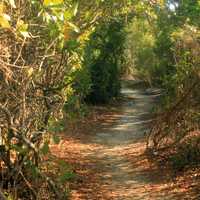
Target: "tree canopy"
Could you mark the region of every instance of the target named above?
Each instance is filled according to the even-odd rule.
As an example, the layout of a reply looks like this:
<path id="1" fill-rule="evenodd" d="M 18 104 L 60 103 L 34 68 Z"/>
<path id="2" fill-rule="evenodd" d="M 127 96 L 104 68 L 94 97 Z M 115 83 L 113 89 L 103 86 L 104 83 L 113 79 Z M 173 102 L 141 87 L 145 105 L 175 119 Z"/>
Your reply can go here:
<path id="1" fill-rule="evenodd" d="M 71 120 L 74 116 L 79 117 L 85 114 L 85 104 L 93 104 L 106 103 L 119 96 L 121 79 L 125 73 L 132 73 L 133 77 L 141 79 L 150 85 L 163 88 L 165 93 L 160 111 L 166 113 L 157 119 L 148 138 L 149 147 L 158 148 L 178 143 L 193 130 L 199 130 L 199 96 L 198 91 L 199 87 L 200 31 L 200 0 L 187 0 L 183 1 L 173 0 L 141 0 L 95 0 L 91 1 L 85 0 L 1 0 L 0 5 L 0 87 L 1 91 L 0 100 L 0 154 L 4 179 L 3 189 L 9 191 L 9 187 L 13 188 L 17 185 L 24 185 L 7 195 L 9 199 L 35 199 L 40 195 L 41 189 L 53 191 L 48 193 L 50 199 L 65 199 L 68 192 L 67 183 L 74 174 L 62 163 L 57 168 L 58 173 L 52 177 L 47 165 L 53 166 L 52 162 L 47 162 L 45 157 L 50 157 L 49 145 L 53 142 L 60 143 L 56 133 L 63 130 L 63 119 Z M 5 194 L 0 191 L 0 197 L 6 199 Z M 41 180 L 41 188 L 36 187 Z"/>

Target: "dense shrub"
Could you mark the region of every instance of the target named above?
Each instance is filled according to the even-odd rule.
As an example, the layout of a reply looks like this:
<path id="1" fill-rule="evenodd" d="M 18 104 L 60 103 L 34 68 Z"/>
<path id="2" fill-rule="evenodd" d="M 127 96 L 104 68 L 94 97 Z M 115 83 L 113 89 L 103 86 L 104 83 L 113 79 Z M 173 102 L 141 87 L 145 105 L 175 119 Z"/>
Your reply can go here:
<path id="1" fill-rule="evenodd" d="M 63 130 L 63 125 L 60 121 L 63 117 L 63 106 L 67 107 L 67 112 L 81 111 L 80 104 L 87 94 L 90 88 L 90 74 L 88 69 L 83 64 L 83 54 L 85 44 L 89 38 L 87 37 L 95 28 L 98 23 L 100 14 L 104 13 L 107 19 L 111 17 L 110 7 L 102 1 L 94 1 L 48 0 L 41 1 L 33 0 L 16 0 L 12 1 L 4 0 L 0 2 L 0 87 L 1 91 L 0 100 L 0 162 L 1 168 L 0 183 L 0 198 L 5 200 L 4 193 L 9 193 L 8 199 L 67 199 L 68 187 L 66 183 L 73 177 L 73 173 L 68 169 L 66 163 L 62 162 L 55 166 L 55 157 L 51 154 L 49 145 L 53 141 L 59 144 L 59 139 L 55 133 Z M 118 1 L 116 10 L 115 15 L 119 10 L 121 3 Z M 106 2 L 112 6 L 112 1 Z M 107 41 L 108 46 L 113 43 Z"/>
<path id="2" fill-rule="evenodd" d="M 182 28 L 178 29 L 171 34 L 171 40 L 173 44 L 172 52 L 173 52 L 175 62 L 174 66 L 176 70 L 174 74 L 168 77 L 169 83 L 175 94 L 169 98 L 168 104 L 166 104 L 164 110 L 162 106 L 162 114 L 158 117 L 150 135 L 151 135 L 153 142 L 153 147 L 156 148 L 168 147 L 177 146 L 183 138 L 190 134 L 192 131 L 196 131 L 199 135 L 199 125 L 200 97 L 198 92 L 200 87 L 199 82 L 199 55 L 200 45 L 199 40 L 200 32 L 197 27 L 185 24 Z M 195 153 L 193 157 L 190 155 L 191 159 L 195 159 Z M 191 140 L 191 145 L 193 145 L 194 140 Z M 192 151 L 188 153 L 193 155 Z M 200 149 L 195 149 L 198 151 Z M 181 155 L 178 156 L 182 157 Z"/>
<path id="3" fill-rule="evenodd" d="M 91 93 L 86 97 L 87 101 L 94 103 L 105 103 L 114 97 L 118 96 L 120 89 L 120 70 L 122 62 L 123 48 L 124 38 L 125 36 L 123 26 L 123 22 L 121 21 L 111 20 L 111 21 L 103 23 L 99 25 L 91 36 L 90 41 L 86 48 L 85 60 L 85 64 L 90 72 L 91 78 Z"/>

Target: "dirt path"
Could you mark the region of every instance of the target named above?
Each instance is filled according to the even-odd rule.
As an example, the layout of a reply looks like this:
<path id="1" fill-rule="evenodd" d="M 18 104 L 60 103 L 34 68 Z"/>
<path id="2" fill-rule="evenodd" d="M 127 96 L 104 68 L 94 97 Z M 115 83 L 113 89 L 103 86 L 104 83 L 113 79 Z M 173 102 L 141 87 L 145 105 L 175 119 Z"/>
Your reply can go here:
<path id="1" fill-rule="evenodd" d="M 143 155 L 145 148 L 144 137 L 147 130 L 147 124 L 151 122 L 150 112 L 155 104 L 156 100 L 159 95 L 158 91 L 154 90 L 135 89 L 125 88 L 122 89 L 122 94 L 129 100 L 124 102 L 121 108 L 121 114 L 117 120 L 111 125 L 108 123 L 102 124 L 102 126 L 94 135 L 91 139 L 93 143 L 100 144 L 99 148 L 89 154 L 90 159 L 96 160 L 97 167 L 101 172 L 102 185 L 104 186 L 104 190 L 108 192 L 108 196 L 112 199 L 121 200 L 152 199 L 152 191 L 149 190 L 149 185 L 154 181 L 148 172 L 148 164 Z M 161 200 L 169 199 L 161 195 Z M 131 161 L 129 159 L 129 155 L 133 155 Z M 156 196 L 159 198 L 160 193 Z M 145 167 L 147 171 L 145 173 Z"/>
<path id="2" fill-rule="evenodd" d="M 74 166 L 76 172 L 81 178 L 76 181 L 72 186 L 72 200 L 147 200 L 180 200 L 192 199 L 190 194 L 185 193 L 185 188 L 182 188 L 172 180 L 171 176 L 167 171 L 163 165 L 159 167 L 149 162 L 147 155 L 145 153 L 145 132 L 147 132 L 148 123 L 151 123 L 152 119 L 150 114 L 152 109 L 156 103 L 159 96 L 159 91 L 150 89 L 132 89 L 129 87 L 123 87 L 122 92 L 125 100 L 120 107 L 116 107 L 118 114 L 107 114 L 106 119 L 100 123 L 82 138 L 65 139 L 58 150 L 54 152 Z"/>

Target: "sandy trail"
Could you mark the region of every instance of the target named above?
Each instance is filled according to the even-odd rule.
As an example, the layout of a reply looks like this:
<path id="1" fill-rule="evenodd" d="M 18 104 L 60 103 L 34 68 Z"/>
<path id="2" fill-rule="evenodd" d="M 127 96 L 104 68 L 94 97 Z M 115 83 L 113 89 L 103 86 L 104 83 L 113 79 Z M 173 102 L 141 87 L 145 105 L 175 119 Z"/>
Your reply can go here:
<path id="1" fill-rule="evenodd" d="M 79 129 L 71 133 L 71 129 L 65 132 L 61 143 L 52 147 L 52 152 L 59 158 L 63 159 L 71 165 L 77 175 L 77 179 L 70 182 L 71 196 L 70 200 L 181 200 L 194 200 L 199 199 L 199 190 L 198 181 L 200 176 L 192 176 L 193 172 L 189 173 L 185 176 L 176 177 L 173 171 L 162 162 L 158 163 L 155 157 L 148 156 L 145 152 L 146 148 L 145 134 L 148 132 L 148 126 L 152 121 L 152 117 L 151 112 L 153 108 L 159 100 L 159 90 L 153 89 L 149 89 L 142 87 L 133 87 L 127 84 L 122 87 L 123 101 L 116 105 L 96 111 L 100 115 L 96 118 L 96 113 L 94 121 L 93 116 L 89 123 L 87 119 L 83 124 L 80 123 Z"/>
<path id="2" fill-rule="evenodd" d="M 154 183 L 153 177 L 149 174 L 148 169 L 149 167 L 146 159 L 144 155 L 145 147 L 145 132 L 147 132 L 147 125 L 152 121 L 150 113 L 156 103 L 159 95 L 159 91 L 155 89 L 132 89 L 127 87 L 123 87 L 122 92 L 123 96 L 129 100 L 124 102 L 121 107 L 121 113 L 117 120 L 111 125 L 106 123 L 101 125 L 93 136 L 90 142 L 101 145 L 95 151 L 88 154 L 89 159 L 96 161 L 97 170 L 101 175 L 102 186 L 110 199 L 117 200 L 128 200 L 165 199 L 171 199 L 165 197 L 164 194 L 157 194 L 155 189 L 152 194 L 151 188 Z M 132 154 L 132 160 L 128 160 L 127 154 Z M 162 176 L 160 173 L 158 176 Z"/>

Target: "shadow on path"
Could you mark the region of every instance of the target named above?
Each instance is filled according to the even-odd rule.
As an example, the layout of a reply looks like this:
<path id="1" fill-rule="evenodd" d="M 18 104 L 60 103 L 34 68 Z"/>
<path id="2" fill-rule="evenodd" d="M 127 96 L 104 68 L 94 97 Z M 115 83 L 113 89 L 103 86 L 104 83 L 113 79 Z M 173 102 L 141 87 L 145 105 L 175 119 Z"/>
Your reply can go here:
<path id="1" fill-rule="evenodd" d="M 148 125 L 152 122 L 151 111 L 158 101 L 160 93 L 160 91 L 156 89 L 149 89 L 141 88 L 133 89 L 124 85 L 122 93 L 125 99 L 120 107 L 116 107 L 118 112 L 107 114 L 106 119 L 97 124 L 84 139 L 80 138 L 75 143 L 71 150 L 75 154 L 73 159 L 78 159 L 76 164 L 81 165 L 81 169 L 77 168 L 76 170 L 83 178 L 75 183 L 72 193 L 72 200 L 76 200 L 80 199 L 87 200 L 106 199 L 121 200 L 162 200 L 195 199 L 196 197 L 192 192 L 189 194 L 185 191 L 180 190 L 177 184 L 174 184 L 171 177 L 170 171 L 163 166 L 159 167 L 149 162 L 147 155 L 145 153 L 145 134 L 148 130 Z M 70 155 L 69 147 L 65 144 L 63 144 L 62 150 L 64 154 L 63 159 L 65 159 L 67 150 Z"/>

